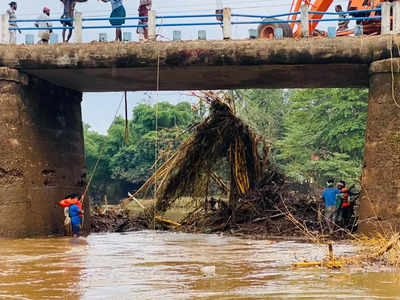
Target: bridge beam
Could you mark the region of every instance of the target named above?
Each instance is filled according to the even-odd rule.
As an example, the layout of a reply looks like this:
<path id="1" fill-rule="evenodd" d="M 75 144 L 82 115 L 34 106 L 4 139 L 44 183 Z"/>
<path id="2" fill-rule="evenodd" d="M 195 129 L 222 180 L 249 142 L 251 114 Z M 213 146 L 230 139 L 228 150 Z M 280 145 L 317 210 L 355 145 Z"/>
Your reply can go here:
<path id="1" fill-rule="evenodd" d="M 64 218 L 63 209 L 55 204 L 67 194 L 74 192 L 82 192 L 86 179 L 81 112 L 80 104 L 82 99 L 82 93 L 56 86 L 47 82 L 21 73 L 14 69 L 0 68 L 0 216 L 0 237 L 20 237 L 62 234 L 64 230 L 63 225 Z"/>
<path id="2" fill-rule="evenodd" d="M 370 67 L 370 89 L 366 138 L 362 183 L 363 192 L 361 197 L 360 218 L 360 231 L 366 233 L 372 233 L 377 231 L 383 233 L 389 233 L 393 230 L 400 231 L 400 59 L 388 59 L 372 63 Z"/>

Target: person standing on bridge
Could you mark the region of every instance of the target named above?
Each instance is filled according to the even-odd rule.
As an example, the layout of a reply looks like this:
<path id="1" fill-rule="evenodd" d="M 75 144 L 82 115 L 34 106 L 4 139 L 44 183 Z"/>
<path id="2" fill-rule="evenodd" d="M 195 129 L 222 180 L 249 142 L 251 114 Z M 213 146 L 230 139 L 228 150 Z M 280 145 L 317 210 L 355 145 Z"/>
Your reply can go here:
<path id="1" fill-rule="evenodd" d="M 48 21 L 49 19 L 50 13 L 50 9 L 46 7 L 43 8 L 43 13 L 40 15 L 35 23 L 35 26 L 39 28 L 47 28 L 39 31 L 39 36 L 40 40 L 39 43 L 48 44 L 50 37 L 51 32 L 52 34 L 52 29 L 46 29 L 52 27 L 52 23 Z"/>
<path id="2" fill-rule="evenodd" d="M 110 19 L 110 23 L 112 26 L 116 26 L 116 34 L 115 41 L 122 41 L 122 34 L 121 27 L 125 22 L 126 12 L 122 2 L 122 0 L 100 0 L 106 3 L 107 2 L 111 2 L 112 10 L 110 17 L 115 19 Z"/>
<path id="3" fill-rule="evenodd" d="M 137 32 L 139 35 L 139 39 L 140 41 L 149 39 L 148 38 L 148 26 L 147 28 L 148 20 L 148 14 L 151 9 L 152 5 L 152 0 L 140 0 L 140 4 L 138 10 L 139 17 L 144 18 L 139 20 L 138 25 L 142 26 L 146 26 L 144 27 L 139 27 L 137 28 Z"/>
<path id="4" fill-rule="evenodd" d="M 62 33 L 63 43 L 67 42 L 68 43 L 72 35 L 73 19 L 75 6 L 77 1 L 75 0 L 60 0 L 64 5 L 64 12 L 62 16 L 61 15 L 61 19 L 71 19 L 66 21 L 62 20 L 61 23 L 64 27 L 70 27 L 67 39 L 65 38 L 66 30 L 67 29 L 62 29 Z"/>
<path id="5" fill-rule="evenodd" d="M 348 25 L 350 21 L 346 20 L 347 16 L 346 14 L 341 14 L 338 16 L 340 20 L 341 19 L 343 19 L 338 22 L 338 27 L 337 32 L 342 32 L 347 30 L 348 29 Z M 340 5 L 336 5 L 335 10 L 338 13 L 342 13 L 343 11 L 342 6 Z"/>
<path id="6" fill-rule="evenodd" d="M 14 1 L 13 1 L 9 3 L 10 9 L 9 9 L 6 11 L 9 17 L 9 27 L 13 29 L 11 30 L 9 30 L 9 43 L 12 44 L 16 44 L 16 31 L 17 29 L 20 34 L 21 32 L 21 31 L 18 27 L 17 23 L 15 22 L 17 18 L 16 17 L 17 3 Z"/>

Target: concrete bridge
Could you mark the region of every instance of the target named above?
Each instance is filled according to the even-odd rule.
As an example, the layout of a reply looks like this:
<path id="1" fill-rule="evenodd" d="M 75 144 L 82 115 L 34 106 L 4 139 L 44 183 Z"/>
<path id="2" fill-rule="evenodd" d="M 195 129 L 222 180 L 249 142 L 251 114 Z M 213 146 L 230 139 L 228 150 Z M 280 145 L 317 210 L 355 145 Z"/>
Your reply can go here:
<path id="1" fill-rule="evenodd" d="M 361 206 L 361 230 L 365 231 L 392 227 L 400 229 L 400 63 L 399 53 L 400 37 L 394 34 L 374 37 L 315 38 L 272 40 L 117 43 L 68 44 L 62 45 L 0 45 L 0 152 L 0 236 L 22 236 L 56 234 L 63 232 L 62 211 L 55 203 L 66 194 L 83 190 L 86 183 L 86 174 L 83 141 L 81 109 L 82 92 L 157 90 L 157 68 L 160 70 L 160 90 L 228 89 L 245 88 L 288 88 L 369 87 L 370 93 L 363 179 L 363 194 Z"/>

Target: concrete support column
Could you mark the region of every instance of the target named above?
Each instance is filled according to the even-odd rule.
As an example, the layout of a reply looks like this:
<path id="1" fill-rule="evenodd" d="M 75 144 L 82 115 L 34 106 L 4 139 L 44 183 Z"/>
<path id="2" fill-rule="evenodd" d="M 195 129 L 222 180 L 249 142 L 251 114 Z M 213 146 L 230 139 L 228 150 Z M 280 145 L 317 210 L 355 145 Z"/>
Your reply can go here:
<path id="1" fill-rule="evenodd" d="M 56 86 L 44 81 L 24 75 L 13 69 L 0 68 L 0 217 L 0 237 L 21 237 L 60 234 L 64 232 L 63 224 L 64 220 L 63 209 L 56 203 L 66 195 L 73 192 L 82 193 L 86 184 L 86 174 L 84 154 L 81 109 L 82 93 Z M 86 222 L 88 225 L 88 204 L 86 200 L 85 205 Z"/>
<path id="2" fill-rule="evenodd" d="M 74 42 L 77 43 L 82 43 L 83 39 L 83 18 L 83 14 L 80 12 L 75 12 L 74 21 Z"/>
<path id="3" fill-rule="evenodd" d="M 382 2 L 381 7 L 381 18 L 382 16 L 381 25 L 381 34 L 390 34 L 391 32 L 391 6 L 392 6 L 390 2 Z"/>
<path id="4" fill-rule="evenodd" d="M 400 2 L 397 1 L 392 3 L 393 17 L 393 28 L 392 32 L 395 34 L 396 34 L 400 33 Z"/>
<path id="5" fill-rule="evenodd" d="M 301 23 L 301 28 L 302 36 L 304 37 L 308 37 L 310 34 L 310 30 L 309 15 L 308 6 L 304 4 L 301 7 L 301 13 L 300 17 Z"/>
<path id="6" fill-rule="evenodd" d="M 224 8 L 223 11 L 223 38 L 227 40 L 232 39 L 232 13 L 231 8 Z"/>
<path id="7" fill-rule="evenodd" d="M 156 11 L 152 10 L 148 12 L 148 36 L 150 40 L 156 40 L 156 31 L 157 33 L 156 22 L 157 18 L 156 17 Z"/>
<path id="8" fill-rule="evenodd" d="M 0 43 L 3 44 L 8 44 L 9 42 L 9 29 L 8 31 L 9 25 L 9 18 L 8 14 L 1 14 L 0 17 Z"/>
<path id="9" fill-rule="evenodd" d="M 388 233 L 392 230 L 399 231 L 400 227 L 400 59 L 388 60 L 373 62 L 370 68 L 370 89 L 364 161 L 362 180 L 362 193 L 360 207 L 360 232 L 369 233 L 379 232 Z M 392 83 L 394 83 L 394 93 L 392 93 Z M 394 81 L 392 81 L 392 67 L 393 71 Z"/>

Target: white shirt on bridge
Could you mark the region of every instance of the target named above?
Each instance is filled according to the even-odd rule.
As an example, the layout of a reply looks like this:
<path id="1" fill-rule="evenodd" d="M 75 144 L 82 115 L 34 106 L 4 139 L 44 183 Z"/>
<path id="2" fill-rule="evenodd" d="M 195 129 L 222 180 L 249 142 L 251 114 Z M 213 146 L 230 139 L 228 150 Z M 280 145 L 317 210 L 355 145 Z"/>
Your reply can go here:
<path id="1" fill-rule="evenodd" d="M 50 19 L 50 17 L 44 13 L 42 13 L 37 19 L 36 23 L 35 21 L 35 26 L 39 28 L 39 29 L 42 28 L 52 27 L 52 23 L 48 21 L 46 21 Z M 50 30 L 48 29 L 44 29 L 46 30 L 39 30 L 39 38 L 42 40 L 49 40 L 50 38 Z"/>

